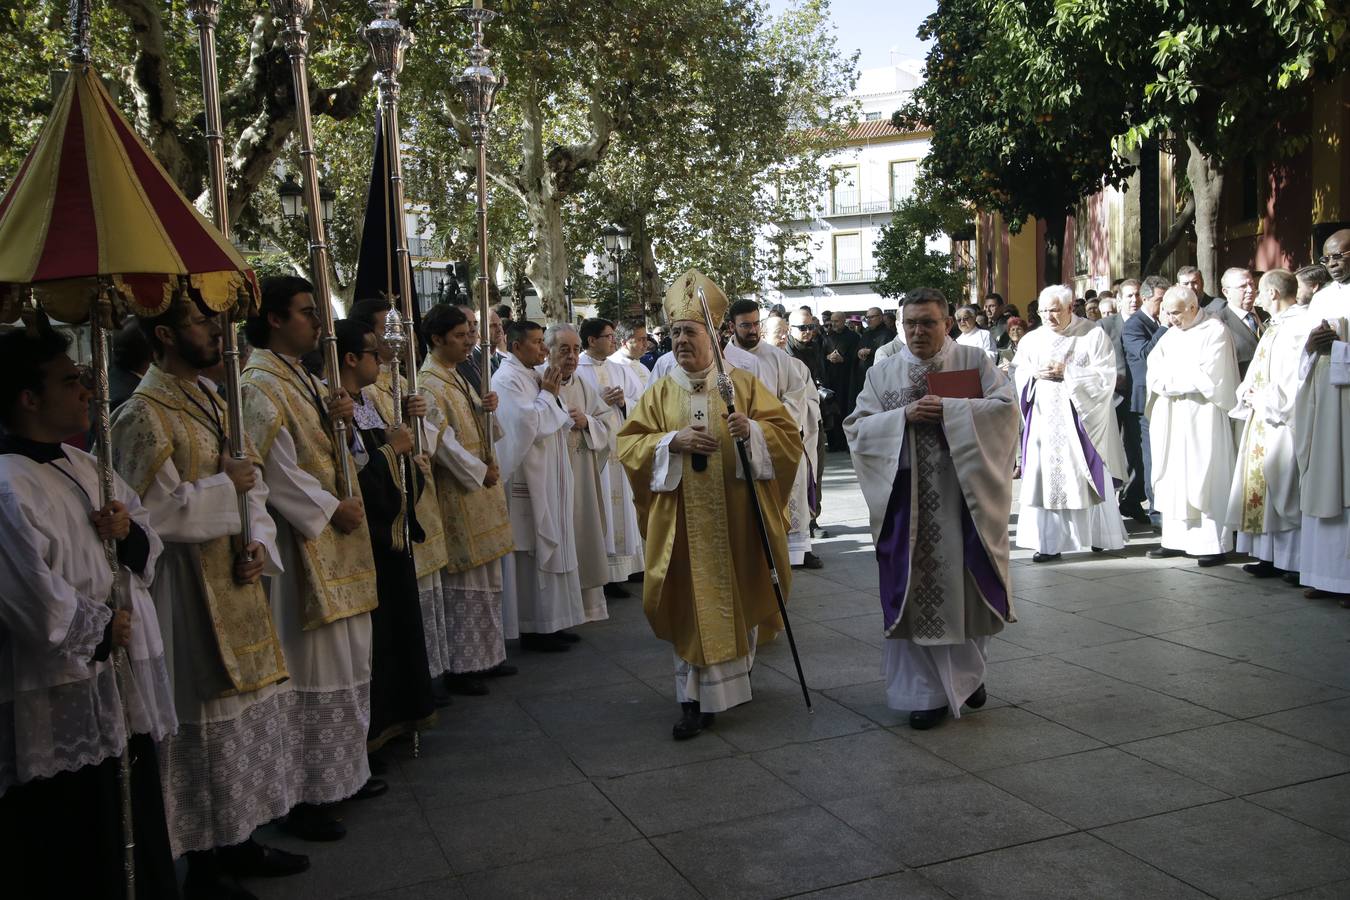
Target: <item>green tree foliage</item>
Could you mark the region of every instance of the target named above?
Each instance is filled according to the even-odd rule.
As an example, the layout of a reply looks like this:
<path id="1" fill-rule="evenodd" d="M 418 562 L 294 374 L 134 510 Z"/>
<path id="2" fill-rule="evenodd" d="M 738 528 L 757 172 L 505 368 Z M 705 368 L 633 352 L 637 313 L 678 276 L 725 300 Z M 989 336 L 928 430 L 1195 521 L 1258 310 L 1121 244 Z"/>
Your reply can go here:
<path id="1" fill-rule="evenodd" d="M 951 300 L 959 304 L 967 294 L 967 272 L 954 267 L 951 254 L 933 249 L 929 243 L 954 233 L 959 233 L 969 228 L 970 208 L 948 192 L 934 191 L 931 183 L 921 183 L 914 195 L 904 201 L 881 231 L 873 251 L 878 278 L 872 285 L 883 296 L 898 297 L 918 287 L 937 287 Z"/>

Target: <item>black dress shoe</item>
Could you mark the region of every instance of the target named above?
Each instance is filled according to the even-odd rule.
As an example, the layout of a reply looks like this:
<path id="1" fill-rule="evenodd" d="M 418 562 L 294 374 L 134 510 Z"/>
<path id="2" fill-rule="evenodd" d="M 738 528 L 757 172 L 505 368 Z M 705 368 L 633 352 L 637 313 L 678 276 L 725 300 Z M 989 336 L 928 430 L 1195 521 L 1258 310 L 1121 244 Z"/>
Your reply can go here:
<path id="1" fill-rule="evenodd" d="M 1276 567 L 1269 561 L 1262 560 L 1256 563 L 1251 563 L 1241 566 L 1244 572 L 1256 578 L 1263 579 L 1281 576 L 1282 571 Z"/>
<path id="2" fill-rule="evenodd" d="M 557 638 L 569 644 L 573 644 L 578 643 L 582 640 L 581 636 L 573 632 L 566 630 L 560 630 L 552 634 Z"/>
<path id="3" fill-rule="evenodd" d="M 569 650 L 570 646 L 567 642 L 553 634 L 523 633 L 520 636 L 520 646 L 522 650 L 536 652 L 555 653 Z"/>
<path id="4" fill-rule="evenodd" d="M 604 584 L 603 594 L 607 599 L 621 599 L 630 598 L 632 595 L 621 583 L 615 582 Z"/>
<path id="5" fill-rule="evenodd" d="M 263 845 L 252 839 L 242 843 L 217 849 L 217 856 L 223 871 L 236 877 L 287 877 L 306 871 L 310 868 L 310 861 L 307 856 Z"/>
<path id="6" fill-rule="evenodd" d="M 519 670 L 517 666 L 505 662 L 501 662 L 489 669 L 484 673 L 485 677 L 492 678 L 513 676 L 518 674 Z"/>
<path id="7" fill-rule="evenodd" d="M 965 705 L 973 709 L 978 709 L 983 707 L 987 701 L 987 692 L 983 683 L 965 700 Z"/>
<path id="8" fill-rule="evenodd" d="M 346 836 L 345 826 L 324 806 L 301 803 L 292 809 L 280 826 L 283 831 L 303 840 L 317 842 L 328 842 L 340 840 Z"/>
<path id="9" fill-rule="evenodd" d="M 627 582 L 632 583 L 641 584 L 644 580 L 644 572 L 635 572 L 628 575 Z"/>
<path id="10" fill-rule="evenodd" d="M 1043 563 L 1057 560 L 1061 558 L 1062 554 L 1060 553 L 1049 554 L 1037 552 L 1033 555 L 1033 563 Z"/>
<path id="11" fill-rule="evenodd" d="M 349 799 L 358 801 L 363 800 L 372 799 L 386 794 L 389 790 L 388 783 L 381 779 L 372 777 L 353 795 Z"/>
<path id="12" fill-rule="evenodd" d="M 467 696 L 483 696 L 488 694 L 489 690 L 482 676 L 476 673 L 447 673 L 444 678 L 444 683 L 447 690 L 452 694 Z"/>
<path id="13" fill-rule="evenodd" d="M 823 568 L 823 561 L 816 555 L 812 552 L 808 551 L 804 554 L 803 562 L 791 568 L 815 569 L 819 569 Z"/>
<path id="14" fill-rule="evenodd" d="M 215 851 L 192 851 L 187 854 L 187 872 L 182 891 L 183 900 L 259 900 L 256 896 L 240 885 L 234 876 L 227 874 L 223 869 Z"/>
<path id="15" fill-rule="evenodd" d="M 946 706 L 935 709 L 910 712 L 909 723 L 914 730 L 927 730 L 932 728 L 948 716 L 950 709 Z"/>
<path id="16" fill-rule="evenodd" d="M 711 726 L 716 715 L 712 713 L 702 713 L 698 701 L 681 702 L 682 714 L 681 719 L 675 724 L 672 730 L 673 738 L 677 741 L 687 740 L 697 736 L 706 728 Z"/>
<path id="17" fill-rule="evenodd" d="M 1198 567 L 1214 567 L 1224 564 L 1227 560 L 1226 553 L 1215 554 L 1200 556 L 1197 560 Z"/>
<path id="18" fill-rule="evenodd" d="M 1289 585 L 1295 587 L 1299 587 L 1301 583 L 1300 573 L 1285 571 L 1281 577 L 1284 582 Z"/>
<path id="19" fill-rule="evenodd" d="M 1138 524 L 1148 525 L 1152 523 L 1148 513 L 1141 505 L 1129 507 L 1121 507 L 1120 511 L 1121 515 Z"/>
<path id="20" fill-rule="evenodd" d="M 1099 554 L 1105 552 L 1104 548 L 1096 546 L 1091 546 L 1091 552 Z"/>
<path id="21" fill-rule="evenodd" d="M 1184 551 L 1171 548 L 1160 547 L 1148 551 L 1146 556 L 1151 559 L 1161 559 L 1179 557 L 1185 555 Z"/>
<path id="22" fill-rule="evenodd" d="M 382 776 L 386 774 L 389 765 L 380 757 L 376 755 L 368 755 L 368 762 L 369 769 L 372 776 Z"/>
<path id="23" fill-rule="evenodd" d="M 443 686 L 433 682 L 432 689 L 432 700 L 435 708 L 440 709 L 453 705 L 453 699 Z"/>

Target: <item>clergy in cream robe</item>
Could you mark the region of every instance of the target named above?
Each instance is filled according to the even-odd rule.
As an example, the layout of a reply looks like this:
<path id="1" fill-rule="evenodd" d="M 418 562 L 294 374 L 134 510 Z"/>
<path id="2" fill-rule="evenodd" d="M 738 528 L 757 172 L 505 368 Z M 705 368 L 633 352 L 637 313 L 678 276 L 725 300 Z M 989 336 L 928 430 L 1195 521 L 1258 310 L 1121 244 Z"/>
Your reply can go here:
<path id="1" fill-rule="evenodd" d="M 498 416 L 505 434 L 497 445 L 498 461 L 505 481 L 514 537 L 514 557 L 505 572 L 504 618 L 507 623 L 507 635 L 552 634 L 587 621 L 581 595 L 573 520 L 574 480 L 566 439 L 573 422 L 559 396 L 541 386 L 543 379 L 534 368 L 547 358 L 542 329 L 532 323 L 512 323 L 508 338 L 510 352 L 491 382 L 500 399 Z"/>
<path id="2" fill-rule="evenodd" d="M 1336 333 L 1327 353 L 1310 354 L 1305 349 L 1300 362 L 1300 381 L 1296 402 L 1296 449 L 1299 466 L 1302 525 L 1300 540 L 1300 581 L 1314 590 L 1350 595 L 1350 280 L 1331 282 L 1314 295 L 1307 308 L 1307 322 L 1310 332 L 1327 323 Z M 1350 232 L 1338 232 L 1327 240 L 1327 252 L 1350 250 Z M 1346 241 L 1333 249 L 1331 241 L 1344 233 Z M 1350 276 L 1343 260 L 1338 271 Z"/>
<path id="3" fill-rule="evenodd" d="M 617 435 L 629 411 L 635 408 L 644 388 L 644 383 L 635 372 L 633 366 L 616 361 L 617 353 L 605 359 L 597 359 L 593 351 L 584 351 L 579 361 L 577 375 L 598 393 L 607 388 L 621 388 L 625 397 L 619 405 L 607 405 L 605 426 L 610 439 L 603 476 L 606 510 L 605 548 L 609 559 L 609 582 L 624 582 L 631 574 L 642 572 L 644 568 L 643 549 L 632 492 L 623 468 L 617 458 Z M 646 370 L 640 363 L 635 363 L 637 369 Z"/>
<path id="4" fill-rule="evenodd" d="M 582 356 L 579 336 L 573 325 L 555 324 L 546 330 L 546 345 L 550 350 L 549 364 L 559 368 L 563 375 L 559 397 L 574 421 L 566 433 L 566 444 L 574 478 L 573 503 L 573 531 L 576 544 L 579 578 L 586 621 L 600 621 L 608 618 L 604 587 L 611 579 L 610 559 L 606 551 L 605 535 L 610 531 L 608 519 L 610 512 L 603 472 L 608 462 L 611 443 L 612 407 L 603 401 L 595 388 L 579 375 L 578 357 Z M 539 367 L 541 376 L 546 367 Z"/>
<path id="5" fill-rule="evenodd" d="M 844 425 L 861 490 L 867 502 L 879 568 L 884 635 L 883 668 L 889 707 L 920 712 L 948 708 L 955 717 L 983 684 L 990 638 L 1015 620 L 1009 576 L 1008 522 L 1011 505 L 1011 472 L 1018 430 L 1014 389 L 983 348 L 959 344 L 942 334 L 946 303 L 908 301 L 902 311 L 905 320 L 921 309 L 939 321 L 930 340 L 939 347 L 928 359 L 920 359 L 907 345 L 869 369 L 854 412 Z M 941 399 L 941 425 L 907 421 L 907 406 L 930 393 L 926 380 L 929 373 L 977 370 L 983 394 L 982 399 Z"/>
<path id="6" fill-rule="evenodd" d="M 1163 299 L 1163 315 L 1174 322 L 1148 356 L 1146 415 L 1149 420 L 1154 498 L 1162 519 L 1161 548 L 1210 558 L 1226 552 L 1231 541 L 1224 529 L 1235 459 L 1233 432 L 1227 413 L 1236 405 L 1238 367 L 1231 337 L 1223 321 L 1199 309 L 1189 288 L 1173 287 Z"/>
<path id="7" fill-rule="evenodd" d="M 639 386 L 639 394 L 646 389 L 650 382 L 652 374 L 640 360 L 640 355 L 636 357 L 632 356 L 627 347 L 621 344 L 618 350 L 608 360 L 628 368 Z"/>
<path id="8" fill-rule="evenodd" d="M 757 376 L 759 362 L 755 355 L 737 346 L 734 341 L 726 344 L 722 350 L 724 367 L 741 369 Z M 650 379 L 648 383 L 648 389 L 658 380 L 678 367 L 674 351 L 670 351 L 658 358 L 652 370 Z"/>
<path id="9" fill-rule="evenodd" d="M 293 802 L 318 805 L 345 799 L 361 788 L 370 777 L 366 747 L 371 667 L 371 626 L 369 612 L 377 602 L 374 564 L 368 528 L 363 519 L 352 532 L 343 535 L 330 522 L 342 499 L 337 495 L 335 454 L 327 422 L 328 387 L 304 370 L 299 360 L 259 347 L 253 350 L 241 379 L 245 431 L 264 461 L 269 507 L 276 523 L 277 545 L 284 572 L 268 580 L 271 604 L 290 674 L 290 744 L 296 759 Z M 351 428 L 354 466 L 362 465 L 366 457 Z"/>
<path id="10" fill-rule="evenodd" d="M 1024 427 L 1022 433 L 1022 479 L 1017 545 L 1053 557 L 1065 551 L 1122 548 L 1126 537 L 1116 498 L 1116 484 L 1124 481 L 1126 470 L 1124 451 L 1113 405 L 1117 370 L 1114 348 L 1107 333 L 1090 320 L 1072 315 L 1073 292 L 1058 284 L 1040 292 L 1040 308 L 1048 321 L 1019 342 L 1012 366 Z"/>
<path id="11" fill-rule="evenodd" d="M 1241 420 L 1243 426 L 1230 493 L 1226 526 L 1236 534 L 1236 549 L 1285 571 L 1298 573 L 1301 522 L 1298 466 L 1294 438 L 1296 428 L 1294 412 L 1297 395 L 1299 363 L 1309 331 L 1307 308 L 1297 304 L 1293 293 L 1289 294 L 1290 307 L 1272 315 L 1257 346 L 1245 376 L 1237 391 L 1238 402 L 1231 415 Z M 1285 272 L 1291 282 L 1297 285 L 1291 273 Z"/>
<path id="12" fill-rule="evenodd" d="M 291 806 L 292 751 L 288 746 L 288 675 L 263 583 L 240 585 L 233 578 L 240 524 L 238 497 L 233 480 L 220 468 L 220 457 L 228 448 L 229 413 L 209 381 L 177 377 L 154 364 L 113 418 L 114 467 L 140 497 L 152 525 L 166 545 L 158 560 L 152 592 L 171 670 L 179 728 L 159 749 L 166 812 L 175 856 L 240 844 L 259 826 L 285 814 Z M 273 521 L 266 511 L 267 487 L 261 477 L 247 496 L 251 539 L 261 546 L 263 574 L 274 577 L 281 572 Z M 250 446 L 250 459 L 262 464 Z"/>
<path id="13" fill-rule="evenodd" d="M 419 388 L 430 404 L 426 423 L 433 431 L 427 444 L 432 461 L 448 559 L 442 578 L 445 625 L 450 674 L 460 676 L 486 672 L 506 660 L 502 617 L 503 557 L 509 564 L 514 540 L 503 484 L 485 485 L 492 471 L 478 392 L 454 368 L 472 337 L 465 318 L 458 310 L 435 308 L 424 315 L 423 327 L 430 351 L 422 366 Z M 443 358 L 447 343 L 455 343 L 448 365 Z M 492 424 L 500 431 L 496 417 Z"/>

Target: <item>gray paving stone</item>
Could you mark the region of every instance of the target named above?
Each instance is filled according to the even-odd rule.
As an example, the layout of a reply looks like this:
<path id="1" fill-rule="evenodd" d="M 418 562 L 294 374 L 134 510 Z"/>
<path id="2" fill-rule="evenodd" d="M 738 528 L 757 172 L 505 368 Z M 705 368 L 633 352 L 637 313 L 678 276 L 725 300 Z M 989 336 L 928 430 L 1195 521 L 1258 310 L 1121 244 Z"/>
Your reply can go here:
<path id="1" fill-rule="evenodd" d="M 823 693 L 835 702 L 883 727 L 898 725 L 907 722 L 908 712 L 889 709 L 886 700 L 886 690 L 884 681 L 878 680 L 871 682 L 828 690 Z"/>
<path id="2" fill-rule="evenodd" d="M 1012 847 L 918 870 L 927 879 L 964 900 L 1078 900 L 1083 897 L 1095 900 L 1200 900 L 1204 894 L 1088 834 L 1074 834 Z"/>
<path id="3" fill-rule="evenodd" d="M 1085 690 L 1105 691 L 1119 685 L 1120 681 L 1084 667 L 1048 655 L 1022 658 L 1001 662 L 992 662 L 988 665 L 985 683 L 987 688 L 1014 704 L 1022 704 L 1037 700 L 1050 699 Z"/>
<path id="4" fill-rule="evenodd" d="M 1350 697 L 1328 702 L 1291 709 L 1254 719 L 1255 724 L 1291 735 L 1339 752 L 1350 752 Z"/>
<path id="5" fill-rule="evenodd" d="M 1350 653 L 1346 648 L 1331 646 L 1313 651 L 1310 647 L 1288 652 L 1263 652 L 1253 656 L 1251 662 L 1259 666 L 1350 691 L 1350 666 L 1345 662 Z"/>
<path id="6" fill-rule="evenodd" d="M 903 867 L 892 853 L 885 851 L 819 807 L 805 807 L 653 839 L 654 846 L 707 898 L 764 898 L 785 896 L 898 871 Z"/>
<path id="7" fill-rule="evenodd" d="M 1288 894 L 1283 895 L 1277 900 L 1342 900 L 1350 895 L 1350 880 L 1331 883 Z"/>
<path id="8" fill-rule="evenodd" d="M 879 649 L 883 647 L 887 639 L 883 633 L 883 621 L 879 611 L 868 614 L 823 620 L 821 624 L 844 635 Z"/>
<path id="9" fill-rule="evenodd" d="M 1299 784 L 1249 796 L 1250 801 L 1300 822 L 1350 842 L 1350 774 Z"/>
<path id="10" fill-rule="evenodd" d="M 1227 716 L 1141 687 L 1122 683 L 1105 691 L 1091 690 L 1026 704 L 1028 710 L 1109 744 L 1140 739 L 1226 721 Z"/>
<path id="11" fill-rule="evenodd" d="M 1043 653 L 1064 651 L 1113 643 L 1135 637 L 1136 633 L 1077 615 L 1038 605 L 1029 605 L 1023 610 L 1019 610 L 1019 621 L 1006 629 L 1006 637 L 1020 646 Z M 1085 581 L 1075 589 L 1090 592 L 1093 586 Z"/>
<path id="12" fill-rule="evenodd" d="M 596 785 L 625 816 L 647 836 L 666 834 L 805 805 L 809 802 L 803 795 L 749 758 L 723 758 L 616 778 L 597 781 Z"/>
<path id="13" fill-rule="evenodd" d="M 1222 667 L 1207 669 L 1159 678 L 1151 687 L 1160 692 L 1239 718 L 1247 718 L 1343 696 L 1345 692 L 1336 688 L 1244 662 L 1234 661 Z"/>
<path id="14" fill-rule="evenodd" d="M 1058 818 L 1085 829 L 1225 799 L 1225 793 L 1110 747 L 982 772 L 981 777 Z"/>
<path id="15" fill-rule="evenodd" d="M 1294 624 L 1245 618 L 1169 632 L 1166 639 L 1232 658 L 1250 660 L 1260 657 L 1302 652 L 1311 654 L 1345 652 L 1344 639 L 1322 632 L 1311 632 Z"/>
<path id="16" fill-rule="evenodd" d="M 1247 794 L 1350 771 L 1350 756 L 1345 756 L 1275 731 L 1245 722 L 1229 722 L 1122 745 L 1122 749 L 1233 795 Z"/>
<path id="17" fill-rule="evenodd" d="M 1325 834 L 1243 800 L 1232 800 L 1100 828 L 1093 834 L 1169 874 L 1215 896 L 1243 900 L 1278 896 L 1350 877 L 1350 845 Z"/>
<path id="18" fill-rule="evenodd" d="M 467 875 L 460 880 L 460 887 L 470 900 L 495 900 L 499 898 L 537 898 L 541 900 L 556 898 L 575 898 L 581 900 L 596 898 L 651 898 L 655 900 L 680 900 L 699 897 L 698 892 L 646 841 L 640 840 L 618 845 L 564 855 Z"/>
<path id="19" fill-rule="evenodd" d="M 1243 617 L 1232 610 L 1217 606 L 1205 606 L 1170 597 L 1164 597 L 1130 603 L 1116 604 L 1081 611 L 1078 615 L 1143 634 L 1153 635 L 1194 626 Z"/>
<path id="20" fill-rule="evenodd" d="M 1225 657 L 1166 640 L 1150 637 L 1140 637 L 1113 644 L 1055 654 L 1058 658 L 1121 680 L 1149 687 L 1165 682 L 1171 676 L 1204 669 L 1222 667 L 1231 661 Z"/>
<path id="21" fill-rule="evenodd" d="M 428 881 L 376 893 L 359 895 L 364 900 L 465 900 L 466 896 L 460 886 L 457 878 L 452 877 Z"/>
<path id="22" fill-rule="evenodd" d="M 913 786 L 902 791 L 838 800 L 824 804 L 825 808 L 877 843 L 896 852 L 907 866 L 920 866 L 1073 831 L 1069 825 L 1014 796 L 971 775 Z"/>
<path id="23" fill-rule="evenodd" d="M 717 716 L 714 734 L 741 751 L 750 752 L 767 749 L 785 744 L 817 740 L 876 729 L 876 723 L 840 705 L 822 694 L 812 694 L 814 713 L 808 713 L 798 693 L 762 700 L 756 700 Z"/>
<path id="24" fill-rule="evenodd" d="M 793 627 L 803 669 L 810 687 L 821 690 L 876 680 L 879 671 L 881 654 L 878 648 L 840 633 L 820 623 L 804 623 Z M 795 669 L 785 636 L 780 636 L 765 651 L 757 654 L 756 665 L 769 665 L 795 680 Z"/>
<path id="25" fill-rule="evenodd" d="M 961 770 L 926 751 L 886 731 L 872 731 L 825 740 L 791 744 L 755 754 L 755 760 L 801 793 L 819 802 L 862 794 L 898 792 L 913 784 L 961 775 Z"/>
<path id="26" fill-rule="evenodd" d="M 898 900 L 948 900 L 953 896 L 929 881 L 918 871 L 908 871 L 855 882 L 797 896 L 813 900 Z"/>
<path id="27" fill-rule="evenodd" d="M 718 735 L 717 730 L 706 731 L 695 740 L 674 742 L 670 731 L 679 717 L 679 709 L 671 703 L 664 718 L 647 720 L 639 724 L 610 725 L 596 728 L 588 732 L 571 732 L 558 739 L 561 745 L 575 765 L 590 778 L 611 778 L 731 755 L 738 749 Z M 715 729 L 720 729 L 724 716 L 719 716 Z"/>
<path id="28" fill-rule="evenodd" d="M 1017 707 L 1003 707 L 966 714 L 958 721 L 925 731 L 916 731 L 905 725 L 894 729 L 895 734 L 966 770 L 974 772 L 1103 747 L 1101 742 Z"/>
<path id="29" fill-rule="evenodd" d="M 452 753 L 438 754 L 414 761 L 404 767 L 409 787 L 423 809 L 473 802 L 512 794 L 529 793 L 542 789 L 585 781 L 585 777 L 556 743 L 545 739 L 517 743 L 463 748 Z"/>
<path id="30" fill-rule="evenodd" d="M 527 697 L 582 690 L 600 686 L 626 683 L 632 680 L 632 675 L 612 662 L 585 641 L 585 626 L 575 630 L 583 639 L 581 643 L 572 645 L 570 651 L 555 654 L 519 653 L 511 659 L 520 667 L 520 674 L 514 677 L 492 680 L 491 689 L 519 697 Z"/>
<path id="31" fill-rule="evenodd" d="M 429 811 L 426 817 L 454 871 L 461 874 L 629 841 L 640 836 L 637 831 L 591 784 L 580 784 Z"/>

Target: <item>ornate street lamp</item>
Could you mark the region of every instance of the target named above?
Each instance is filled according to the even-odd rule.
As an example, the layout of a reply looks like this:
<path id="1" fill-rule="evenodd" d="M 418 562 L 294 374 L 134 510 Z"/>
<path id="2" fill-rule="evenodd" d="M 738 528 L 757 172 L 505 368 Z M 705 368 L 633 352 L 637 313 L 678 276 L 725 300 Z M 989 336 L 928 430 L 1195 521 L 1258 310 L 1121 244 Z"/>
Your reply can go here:
<path id="1" fill-rule="evenodd" d="M 601 232 L 603 245 L 607 253 L 614 262 L 617 300 L 620 316 L 623 316 L 623 304 L 621 267 L 623 257 L 629 253 L 631 245 L 631 232 L 622 226 L 614 224 L 609 224 Z"/>
<path id="2" fill-rule="evenodd" d="M 298 220 L 304 215 L 303 196 L 303 188 L 289 171 L 278 186 L 277 190 L 281 203 L 283 215 L 289 220 Z"/>

